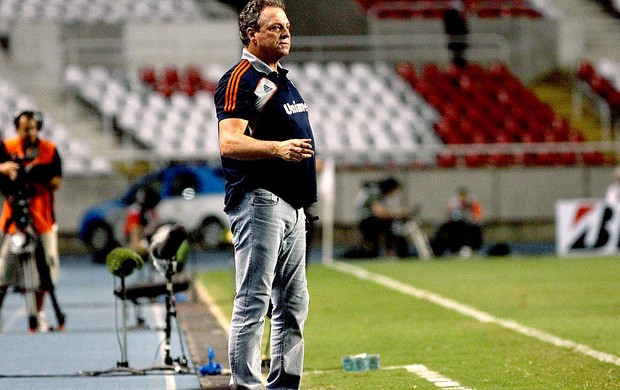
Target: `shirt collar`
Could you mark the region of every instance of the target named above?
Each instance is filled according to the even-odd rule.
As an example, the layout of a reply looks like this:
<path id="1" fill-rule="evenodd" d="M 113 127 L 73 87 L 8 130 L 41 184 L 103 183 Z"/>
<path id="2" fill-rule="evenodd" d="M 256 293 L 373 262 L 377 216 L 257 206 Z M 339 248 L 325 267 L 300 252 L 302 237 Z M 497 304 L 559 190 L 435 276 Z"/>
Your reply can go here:
<path id="1" fill-rule="evenodd" d="M 259 71 L 264 73 L 269 74 L 274 72 L 274 70 L 261 60 L 257 57 L 251 53 L 244 47 L 242 54 L 242 59 L 248 60 L 253 67 Z M 282 71 L 285 76 L 289 71 L 285 69 L 278 63 L 278 74 L 282 73 Z"/>

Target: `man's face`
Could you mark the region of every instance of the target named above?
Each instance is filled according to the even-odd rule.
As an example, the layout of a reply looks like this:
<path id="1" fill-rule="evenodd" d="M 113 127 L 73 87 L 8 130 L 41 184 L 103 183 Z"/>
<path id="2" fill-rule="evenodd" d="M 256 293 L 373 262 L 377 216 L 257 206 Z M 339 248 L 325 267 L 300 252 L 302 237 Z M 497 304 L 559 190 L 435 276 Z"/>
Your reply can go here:
<path id="1" fill-rule="evenodd" d="M 38 139 L 38 132 L 39 132 L 36 121 L 32 118 L 28 118 L 27 116 L 22 116 L 19 118 L 18 125 L 16 131 L 22 142 L 25 147 L 31 146 L 36 144 Z"/>
<path id="2" fill-rule="evenodd" d="M 260 27 L 258 31 L 253 31 L 256 40 L 255 44 L 260 58 L 268 63 L 277 61 L 289 53 L 291 41 L 290 28 L 290 23 L 286 15 L 285 11 L 280 8 L 274 7 L 266 7 L 262 12 L 258 22 Z"/>

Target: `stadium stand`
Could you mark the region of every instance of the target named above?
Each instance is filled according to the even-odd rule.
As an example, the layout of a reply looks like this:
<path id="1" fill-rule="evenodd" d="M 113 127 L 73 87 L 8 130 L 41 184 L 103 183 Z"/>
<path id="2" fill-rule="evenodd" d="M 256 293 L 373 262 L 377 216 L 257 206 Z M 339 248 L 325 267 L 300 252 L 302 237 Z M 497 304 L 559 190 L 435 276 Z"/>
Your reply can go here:
<path id="1" fill-rule="evenodd" d="M 63 169 L 65 175 L 93 175 L 110 173 L 111 165 L 106 159 L 102 158 L 92 157 L 86 144 L 81 140 L 70 137 L 65 127 L 61 124 L 54 121 L 54 119 L 44 114 L 44 127 L 42 131 L 42 136 L 55 142 L 63 160 Z M 15 88 L 5 80 L 0 77 L 0 135 L 2 139 L 15 135 L 13 120 L 16 113 L 26 109 L 36 109 L 37 105 L 29 98 Z"/>
<path id="2" fill-rule="evenodd" d="M 589 151 L 578 153 L 565 145 L 585 142 L 584 135 L 570 126 L 568 120 L 556 114 L 550 105 L 542 101 L 500 62 L 486 68 L 478 64 L 471 64 L 464 68 L 452 65 L 443 70 L 438 65 L 429 63 L 418 73 L 410 62 L 401 63 L 394 69 L 388 64 L 373 65 L 361 62 L 348 63 L 332 61 L 325 63 L 312 62 L 285 64 L 291 71 L 292 79 L 307 99 L 318 148 L 326 155 L 338 156 L 338 163 L 353 165 L 380 165 L 385 164 L 453 167 L 461 164 L 469 167 L 522 165 L 529 166 L 571 166 L 576 164 L 599 165 L 613 162 L 601 152 Z M 100 67 L 83 70 L 74 66 L 67 70 L 67 81 L 80 97 L 105 117 L 114 118 L 117 126 L 142 146 L 165 156 L 182 151 L 189 156 L 205 153 L 213 157 L 218 156 L 217 127 L 212 99 L 213 87 L 221 70 L 189 67 L 182 71 L 172 67 L 159 70 L 146 66 L 141 69 L 137 85 Z M 458 156 L 442 146 L 486 145 L 486 149 Z M 511 144 L 537 145 L 536 151 L 518 152 L 505 146 Z M 191 78 L 198 88 L 187 88 Z"/>
<path id="3" fill-rule="evenodd" d="M 518 164 L 538 166 L 554 165 L 569 166 L 580 161 L 588 165 L 611 163 L 601 152 L 587 151 L 580 156 L 573 151 L 565 151 L 551 150 L 553 143 L 583 142 L 585 139 L 581 133 L 571 128 L 567 120 L 557 115 L 549 104 L 544 103 L 501 63 L 495 63 L 487 69 L 477 64 L 472 64 L 463 68 L 451 65 L 444 71 L 434 64 L 426 64 L 419 75 L 411 63 L 402 63 L 397 68 L 397 72 L 441 114 L 441 118 L 433 126 L 444 143 L 452 145 L 494 144 L 498 153 L 483 153 L 464 156 L 464 165 L 472 167 L 489 165 L 496 166 L 506 166 Z M 516 143 L 548 145 L 548 151 L 543 148 L 533 153 L 509 153 L 502 150 L 502 144 Z M 454 166 L 458 163 L 456 156 L 444 153 L 438 156 L 438 165 L 446 167 Z"/>
<path id="4" fill-rule="evenodd" d="M 412 162 L 425 165 L 434 165 L 434 153 L 431 147 L 439 142 L 431 127 L 438 114 L 401 79 L 388 64 L 374 66 L 364 63 L 345 64 L 338 62 L 321 63 L 310 62 L 302 64 L 285 64 L 291 69 L 292 79 L 307 99 L 314 128 L 317 145 L 324 153 L 338 156 L 341 162 L 351 164 L 384 163 L 408 164 Z M 135 86 L 99 66 L 84 70 L 71 66 L 67 71 L 67 82 L 82 99 L 94 107 L 104 116 L 116 116 L 118 125 L 144 146 L 162 154 L 183 152 L 218 155 L 217 126 L 213 104 L 212 89 L 206 88 L 190 93 L 182 89 L 172 92 L 153 88 L 153 79 L 157 72 L 148 67 L 143 68 L 141 74 L 142 85 Z M 202 72 L 194 68 L 205 85 L 212 85 L 222 70 L 215 67 Z M 171 77 L 170 83 L 176 83 L 178 76 L 171 76 L 168 68 L 162 75 Z M 349 156 L 346 151 L 355 151 L 355 157 Z M 394 150 L 403 150 L 400 155 Z"/>

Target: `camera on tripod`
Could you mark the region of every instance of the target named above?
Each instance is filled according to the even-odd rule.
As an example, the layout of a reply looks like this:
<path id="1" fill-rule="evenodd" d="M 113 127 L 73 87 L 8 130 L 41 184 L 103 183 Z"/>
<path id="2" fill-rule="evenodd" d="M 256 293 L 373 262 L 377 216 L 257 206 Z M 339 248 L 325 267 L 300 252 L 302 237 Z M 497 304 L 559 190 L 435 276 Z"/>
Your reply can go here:
<path id="1" fill-rule="evenodd" d="M 35 160 L 38 155 L 38 150 L 27 154 L 22 157 L 12 156 L 11 160 L 19 164 L 17 177 L 14 181 L 10 181 L 6 186 L 3 186 L 3 194 L 8 200 L 12 209 L 12 218 L 18 230 L 22 231 L 26 229 L 31 222 L 31 218 L 29 210 L 30 199 L 34 196 L 35 191 L 31 184 L 29 168 L 28 164 Z"/>

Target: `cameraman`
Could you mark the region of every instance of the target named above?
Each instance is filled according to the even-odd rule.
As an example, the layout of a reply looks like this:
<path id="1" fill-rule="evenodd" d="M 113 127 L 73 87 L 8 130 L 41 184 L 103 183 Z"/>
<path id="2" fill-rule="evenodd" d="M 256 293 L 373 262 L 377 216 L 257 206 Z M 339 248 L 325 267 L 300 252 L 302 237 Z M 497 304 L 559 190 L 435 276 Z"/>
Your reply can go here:
<path id="1" fill-rule="evenodd" d="M 405 220 L 410 216 L 408 212 L 401 210 L 395 210 L 389 205 L 391 197 L 401 189 L 401 183 L 394 178 L 390 177 L 382 180 L 366 182 L 356 196 L 355 202 L 357 210 L 358 228 L 362 236 L 361 243 L 344 254 L 344 258 L 374 258 L 384 255 L 391 256 L 395 254 L 400 257 L 405 257 L 409 255 L 406 246 L 401 237 L 396 236 L 393 228 L 396 221 Z M 381 244 L 383 241 L 383 249 Z"/>
<path id="2" fill-rule="evenodd" d="M 12 235 L 16 229 L 13 219 L 14 211 L 9 200 L 18 193 L 27 192 L 29 197 L 28 209 L 35 232 L 39 237 L 49 271 L 49 277 L 39 276 L 40 287 L 36 294 L 37 311 L 39 312 L 39 330 L 44 331 L 48 329 L 43 309 L 46 290 L 50 288 L 56 283 L 59 272 L 59 262 L 57 228 L 54 212 L 54 196 L 62 181 L 61 159 L 56 147 L 51 141 L 38 138 L 43 123 L 41 113 L 34 111 L 21 111 L 15 118 L 14 123 L 16 128 L 17 136 L 4 140 L 4 152 L 10 161 L 19 162 L 19 170 L 11 185 L 1 188 L 7 199 L 4 203 L 0 223 L 2 234 L 0 249 L 0 309 L 9 285 L 19 285 L 20 273 L 20 265 L 15 256 L 10 255 L 9 250 Z M 45 279 L 49 279 L 46 286 Z"/>

